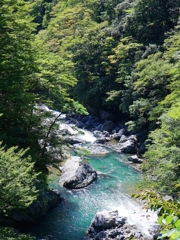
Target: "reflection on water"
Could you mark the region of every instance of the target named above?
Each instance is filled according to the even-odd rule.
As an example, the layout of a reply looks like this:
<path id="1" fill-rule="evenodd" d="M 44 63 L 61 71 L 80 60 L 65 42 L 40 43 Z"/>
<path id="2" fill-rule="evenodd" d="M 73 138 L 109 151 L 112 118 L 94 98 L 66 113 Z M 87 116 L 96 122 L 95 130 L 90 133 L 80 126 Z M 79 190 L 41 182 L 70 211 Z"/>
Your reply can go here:
<path id="1" fill-rule="evenodd" d="M 51 240 L 80 240 L 84 239 L 85 233 L 92 219 L 98 210 L 99 211 L 104 210 L 119 209 L 120 214 L 124 212 L 127 208 L 130 211 L 135 211 L 136 205 L 126 192 L 126 186 L 130 186 L 133 187 L 139 180 L 140 174 L 123 163 L 123 155 L 112 153 L 105 157 L 92 157 L 90 160 L 90 164 L 98 171 L 103 172 L 99 176 L 98 180 L 86 188 L 81 190 L 76 190 L 72 191 L 61 188 L 58 184 L 58 179 L 56 175 L 51 184 L 51 187 L 58 189 L 65 200 L 56 207 L 33 229 L 32 233 L 39 239 L 45 238 L 46 235 Z"/>

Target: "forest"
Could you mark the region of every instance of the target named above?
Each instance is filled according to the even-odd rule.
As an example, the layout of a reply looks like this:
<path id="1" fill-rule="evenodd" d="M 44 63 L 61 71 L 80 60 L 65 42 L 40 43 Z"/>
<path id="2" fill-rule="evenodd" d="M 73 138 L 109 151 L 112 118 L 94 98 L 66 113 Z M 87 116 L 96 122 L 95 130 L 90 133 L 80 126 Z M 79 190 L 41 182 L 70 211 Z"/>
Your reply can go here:
<path id="1" fill-rule="evenodd" d="M 45 117 L 38 107 L 43 104 L 52 109 L 62 112 L 72 111 L 78 114 L 93 114 L 98 116 L 101 109 L 110 111 L 119 119 L 125 121 L 129 131 L 148 130 L 148 141 L 147 150 L 143 156 L 146 160 L 142 166 L 144 177 L 142 186 L 145 190 L 141 197 L 150 200 L 149 208 L 160 209 L 159 216 L 159 222 L 162 227 L 162 236 L 166 239 L 180 239 L 180 205 L 179 201 L 180 189 L 180 5 L 179 0 L 39 0 L 0 0 L 0 7 L 0 149 L 0 217 L 10 217 L 13 211 L 19 209 L 24 211 L 37 199 L 40 192 L 48 189 L 47 178 L 47 164 L 57 164 L 57 159 L 52 159 L 45 150 L 46 142 L 52 142 L 55 146 L 59 140 L 56 136 L 48 134 L 51 129 L 43 124 Z M 25 234 L 19 235 L 6 226 L 0 226 L 0 239 L 7 239 L 30 240 L 34 238 Z M 174 201 L 166 201 L 163 196 L 171 195 Z M 39 144 L 39 139 L 43 139 L 43 143 Z"/>

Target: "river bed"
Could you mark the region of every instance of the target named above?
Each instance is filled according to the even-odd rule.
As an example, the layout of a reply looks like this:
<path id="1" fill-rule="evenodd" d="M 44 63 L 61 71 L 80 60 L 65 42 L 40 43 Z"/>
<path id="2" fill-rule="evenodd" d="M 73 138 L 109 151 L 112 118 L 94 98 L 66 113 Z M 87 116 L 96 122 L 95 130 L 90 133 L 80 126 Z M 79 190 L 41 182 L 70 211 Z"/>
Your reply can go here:
<path id="1" fill-rule="evenodd" d="M 98 211 L 107 210 L 118 210 L 120 215 L 124 217 L 128 217 L 129 223 L 137 225 L 141 231 L 148 234 L 148 230 L 155 222 L 157 218 L 156 214 L 152 212 L 146 212 L 135 200 L 130 197 L 131 194 L 135 192 L 136 186 L 141 177 L 141 173 L 137 171 L 127 164 L 127 157 L 123 154 L 110 150 L 109 154 L 105 156 L 93 156 L 89 157 L 89 164 L 99 173 L 98 180 L 87 187 L 83 189 L 71 191 L 59 186 L 59 176 L 53 174 L 51 177 L 50 187 L 58 190 L 64 199 L 57 207 L 52 210 L 36 224 L 36 226 L 32 229 L 31 234 L 39 240 L 85 240 L 86 232 L 93 218 Z M 80 134 L 70 126 L 61 123 L 60 128 L 65 128 L 77 137 L 84 140 L 90 144 L 92 144 L 96 139 L 91 132 L 84 130 L 84 135 Z"/>
<path id="2" fill-rule="evenodd" d="M 132 224 L 139 224 L 143 224 L 144 231 L 146 231 L 146 227 L 149 227 L 150 223 L 145 217 L 142 222 L 142 210 L 140 210 L 140 206 L 132 199 L 130 197 L 129 193 L 134 191 L 136 185 L 141 177 L 140 173 L 125 164 L 126 156 L 112 151 L 107 156 L 97 157 L 90 157 L 90 163 L 97 171 L 102 173 L 98 176 L 98 180 L 86 188 L 79 190 L 75 190 L 71 191 L 61 187 L 58 185 L 59 177 L 54 175 L 50 184 L 50 187 L 57 189 L 61 192 L 61 194 L 64 199 L 61 203 L 42 219 L 36 227 L 32 230 L 32 234 L 38 238 L 36 239 L 63 240 L 83 240 L 90 223 L 97 211 L 117 209 L 119 210 L 120 215 L 129 217 Z M 155 220 L 151 218 L 150 222 Z M 146 224 L 144 220 L 147 220 Z"/>

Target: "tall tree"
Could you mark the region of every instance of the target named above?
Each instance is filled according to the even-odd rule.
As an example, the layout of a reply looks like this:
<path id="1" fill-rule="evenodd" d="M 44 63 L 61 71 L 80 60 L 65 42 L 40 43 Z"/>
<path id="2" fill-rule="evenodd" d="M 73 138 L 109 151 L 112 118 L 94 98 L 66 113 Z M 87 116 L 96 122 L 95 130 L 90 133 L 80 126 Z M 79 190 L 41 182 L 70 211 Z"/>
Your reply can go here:
<path id="1" fill-rule="evenodd" d="M 27 208 L 37 197 L 37 191 L 35 186 L 38 174 L 34 170 L 34 164 L 30 156 L 27 156 L 27 150 L 25 151 L 21 150 L 17 152 L 17 147 L 10 148 L 6 151 L 4 147 L 0 146 L 0 176 L 1 176 L 0 181 L 0 214 L 5 216 L 9 216 L 12 212 L 12 210 L 23 209 Z"/>
<path id="2" fill-rule="evenodd" d="M 2 115 L 0 119 L 0 135 L 1 139 L 10 145 L 23 144 L 21 145 L 26 147 L 25 140 L 29 120 L 36 97 L 30 90 L 37 81 L 32 77 L 37 68 L 35 62 L 35 54 L 32 47 L 34 37 L 32 33 L 35 28 L 32 17 L 30 17 L 29 12 L 32 8 L 32 4 L 28 2 L 25 3 L 23 0 L 3 0 L 0 4 L 0 55 L 0 93 L 1 97 L 0 102 L 0 111 Z"/>
<path id="3" fill-rule="evenodd" d="M 164 34 L 171 29 L 173 29 L 177 23 L 179 12 L 179 0 L 136 0 L 128 14 L 125 26 L 126 32 L 134 37 L 140 41 L 146 43 L 148 42 L 153 43 L 163 43 L 164 39 Z"/>

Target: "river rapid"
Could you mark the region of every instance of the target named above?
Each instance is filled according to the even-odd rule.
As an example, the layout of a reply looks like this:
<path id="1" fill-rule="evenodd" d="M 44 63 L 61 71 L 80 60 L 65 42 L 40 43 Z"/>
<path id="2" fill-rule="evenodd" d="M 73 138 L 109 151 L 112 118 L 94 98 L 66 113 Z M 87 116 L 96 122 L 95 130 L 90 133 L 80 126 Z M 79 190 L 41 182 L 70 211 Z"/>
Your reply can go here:
<path id="1" fill-rule="evenodd" d="M 136 185 L 139 181 L 141 177 L 140 173 L 126 164 L 127 158 L 124 154 L 117 153 L 112 150 L 110 150 L 109 154 L 105 156 L 97 156 L 89 157 L 90 164 L 96 171 L 100 172 L 98 180 L 86 188 L 78 190 L 68 190 L 59 186 L 59 176 L 53 175 L 51 179 L 50 187 L 59 190 L 64 199 L 57 207 L 52 210 L 44 217 L 39 222 L 33 229 L 31 233 L 38 239 L 57 240 L 81 240 L 85 239 L 86 232 L 96 212 L 103 210 L 118 210 L 120 215 L 128 217 L 129 223 L 138 225 L 141 230 L 143 229 L 144 233 L 148 233 L 148 228 L 153 225 L 157 218 L 155 213 L 149 212 L 148 213 L 134 200 L 130 196 L 135 190 Z M 94 143 L 95 138 L 90 132 L 86 131 L 84 135 L 78 136 L 85 139 L 90 144 Z"/>

